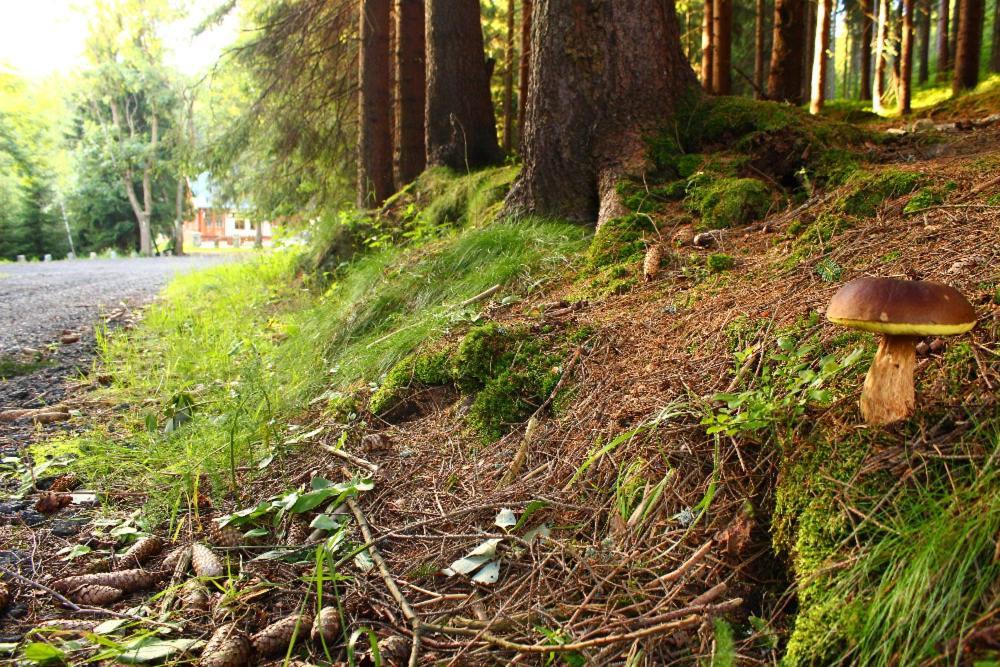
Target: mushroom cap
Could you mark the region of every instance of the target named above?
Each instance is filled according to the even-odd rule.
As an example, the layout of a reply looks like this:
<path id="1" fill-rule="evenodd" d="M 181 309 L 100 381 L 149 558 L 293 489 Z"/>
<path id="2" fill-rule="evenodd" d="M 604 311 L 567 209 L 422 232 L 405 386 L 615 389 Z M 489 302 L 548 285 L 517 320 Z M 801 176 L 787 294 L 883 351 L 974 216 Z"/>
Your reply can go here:
<path id="1" fill-rule="evenodd" d="M 929 335 L 954 335 L 966 332 L 975 327 L 976 317 L 973 307 L 963 295 L 952 287 L 936 282 L 867 277 L 854 280 L 841 287 L 831 300 L 826 315 L 830 321 L 847 327 L 890 335 L 922 336 Z"/>

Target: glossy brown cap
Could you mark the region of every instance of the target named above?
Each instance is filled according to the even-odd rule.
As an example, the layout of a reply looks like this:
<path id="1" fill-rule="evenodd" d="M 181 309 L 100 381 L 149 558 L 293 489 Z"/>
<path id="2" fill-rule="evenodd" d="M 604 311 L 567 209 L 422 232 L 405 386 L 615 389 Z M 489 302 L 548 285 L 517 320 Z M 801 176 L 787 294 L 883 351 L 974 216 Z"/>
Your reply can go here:
<path id="1" fill-rule="evenodd" d="M 967 299 L 954 288 L 940 283 L 889 278 L 859 278 L 844 285 L 832 298 L 826 314 L 830 321 L 844 326 L 883 334 L 920 336 L 929 335 L 953 335 L 963 333 L 973 328 L 976 322 L 975 311 Z"/>

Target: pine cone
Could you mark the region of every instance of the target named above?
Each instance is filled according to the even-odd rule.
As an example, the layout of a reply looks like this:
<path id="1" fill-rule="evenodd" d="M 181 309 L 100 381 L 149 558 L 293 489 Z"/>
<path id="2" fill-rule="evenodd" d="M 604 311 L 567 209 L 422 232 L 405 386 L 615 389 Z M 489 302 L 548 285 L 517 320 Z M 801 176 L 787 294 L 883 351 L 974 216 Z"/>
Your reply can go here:
<path id="1" fill-rule="evenodd" d="M 314 643 L 332 645 L 338 640 L 340 633 L 340 617 L 337 608 L 333 607 L 323 607 L 316 617 L 311 630 L 311 639 Z"/>
<path id="2" fill-rule="evenodd" d="M 151 557 L 159 553 L 164 548 L 164 542 L 159 537 L 153 536 L 148 536 L 140 539 L 125 552 L 118 561 L 116 569 L 120 570 L 128 568 L 135 568 L 140 566 Z"/>
<path id="3" fill-rule="evenodd" d="M 123 590 L 109 586 L 93 584 L 85 584 L 71 590 L 67 593 L 67 597 L 79 604 L 90 606 L 103 606 L 120 600 L 123 596 Z"/>
<path id="4" fill-rule="evenodd" d="M 308 628 L 312 623 L 312 619 L 308 614 L 288 616 L 266 627 L 251 638 L 251 643 L 257 655 L 264 657 L 270 657 L 286 651 L 294 635 L 297 643 L 303 641 Z"/>
<path id="5" fill-rule="evenodd" d="M 235 618 L 238 610 L 236 606 L 237 601 L 221 594 L 210 595 L 211 615 L 214 623 L 232 622 Z"/>
<path id="6" fill-rule="evenodd" d="M 80 486 L 80 479 L 75 473 L 66 473 L 56 478 L 49 487 L 49 490 L 55 492 L 66 492 L 71 491 Z"/>
<path id="7" fill-rule="evenodd" d="M 202 667 L 242 667 L 250 663 L 251 653 L 251 646 L 245 634 L 239 630 L 232 624 L 227 624 L 220 627 L 215 631 L 206 645 L 198 664 Z"/>
<path id="8" fill-rule="evenodd" d="M 663 253 L 662 246 L 658 243 L 654 243 L 648 247 L 643 264 L 643 273 L 645 281 L 650 281 L 654 280 L 659 272 Z"/>
<path id="9" fill-rule="evenodd" d="M 207 539 L 212 545 L 222 547 L 237 547 L 245 544 L 245 540 L 241 531 L 232 525 L 220 526 L 216 521 L 211 521 L 208 528 L 205 531 Z"/>
<path id="10" fill-rule="evenodd" d="M 196 575 L 200 577 L 210 577 L 214 578 L 223 576 L 225 572 L 222 561 L 219 558 L 210 548 L 195 542 L 192 546 L 192 567 Z"/>
<path id="11" fill-rule="evenodd" d="M 52 514 L 69 505 L 72 501 L 72 495 L 65 493 L 59 493 L 50 491 L 40 495 L 35 505 L 35 509 L 39 512 L 45 514 Z"/>
<path id="12" fill-rule="evenodd" d="M 170 551 L 164 559 L 161 566 L 161 568 L 172 573 L 177 563 L 191 547 L 188 545 L 182 545 Z"/>
<path id="13" fill-rule="evenodd" d="M 289 546 L 296 546 L 304 544 L 308 541 L 311 531 L 306 522 L 296 518 L 291 518 L 288 523 L 285 540 L 285 544 Z"/>
<path id="14" fill-rule="evenodd" d="M 180 591 L 178 598 L 183 608 L 192 610 L 205 611 L 209 608 L 210 597 L 208 588 L 204 583 L 197 579 L 189 579 L 183 585 Z"/>
<path id="15" fill-rule="evenodd" d="M 379 650 L 384 665 L 388 665 L 394 667 L 400 667 L 406 663 L 409 655 L 409 641 L 403 637 L 398 635 L 393 635 L 383 639 L 378 642 Z"/>
<path id="16" fill-rule="evenodd" d="M 110 572 L 96 573 L 67 577 L 51 584 L 57 591 L 64 592 L 86 585 L 92 585 L 113 587 L 125 592 L 132 592 L 151 588 L 163 579 L 168 573 L 164 571 L 150 571 L 138 569 L 132 569 Z"/>
<path id="17" fill-rule="evenodd" d="M 11 597 L 8 586 L 4 582 L 0 581 L 0 613 L 2 613 L 9 603 Z"/>

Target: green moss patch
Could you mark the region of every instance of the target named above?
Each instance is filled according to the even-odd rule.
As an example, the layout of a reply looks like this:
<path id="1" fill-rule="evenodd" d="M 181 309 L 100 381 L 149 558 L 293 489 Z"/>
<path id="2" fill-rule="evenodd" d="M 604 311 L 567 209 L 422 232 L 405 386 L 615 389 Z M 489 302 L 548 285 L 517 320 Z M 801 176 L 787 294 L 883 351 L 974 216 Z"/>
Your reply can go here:
<path id="1" fill-rule="evenodd" d="M 875 173 L 860 171 L 854 174 L 847 182 L 849 189 L 838 206 L 843 213 L 857 217 L 873 217 L 884 202 L 910 193 L 920 187 L 924 179 L 921 174 L 893 169 Z"/>
<path id="2" fill-rule="evenodd" d="M 612 265 L 636 261 L 643 257 L 646 245 L 645 238 L 656 235 L 656 227 L 649 215 L 633 214 L 609 220 L 600 227 L 592 240 L 588 253 L 588 265 L 593 269 L 601 269 Z"/>
<path id="3" fill-rule="evenodd" d="M 705 175 L 693 178 L 689 185 L 688 194 L 684 201 L 684 208 L 701 216 L 699 227 L 710 229 L 718 229 L 744 225 L 764 217 L 771 206 L 771 195 L 766 185 L 757 179 L 743 178 L 715 178 Z"/>

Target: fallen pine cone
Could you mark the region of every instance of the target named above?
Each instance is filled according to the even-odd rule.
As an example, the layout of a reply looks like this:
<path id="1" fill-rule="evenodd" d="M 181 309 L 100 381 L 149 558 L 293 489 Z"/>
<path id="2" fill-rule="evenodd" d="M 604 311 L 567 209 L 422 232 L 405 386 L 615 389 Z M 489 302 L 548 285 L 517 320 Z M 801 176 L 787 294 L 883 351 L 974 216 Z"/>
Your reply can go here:
<path id="1" fill-rule="evenodd" d="M 232 624 L 227 624 L 221 626 L 215 631 L 206 645 L 198 664 L 202 667 L 240 667 L 249 664 L 252 650 L 246 635 L 239 630 Z"/>
<path id="2" fill-rule="evenodd" d="M 91 606 L 103 606 L 120 600 L 123 596 L 123 590 L 109 586 L 93 584 L 84 584 L 68 592 L 67 597 L 76 603 Z"/>
<path id="3" fill-rule="evenodd" d="M 9 603 L 10 599 L 10 594 L 8 586 L 4 582 L 0 581 L 0 613 L 6 608 Z"/>
<path id="4" fill-rule="evenodd" d="M 70 416 L 68 412 L 48 411 L 40 411 L 32 414 L 31 418 L 35 423 L 46 424 L 69 420 Z"/>
<path id="5" fill-rule="evenodd" d="M 212 520 L 205 532 L 208 540 L 212 545 L 222 547 L 236 547 L 240 546 L 245 542 L 242 532 L 233 526 L 221 526 Z"/>
<path id="6" fill-rule="evenodd" d="M 202 611 L 207 611 L 210 603 L 210 596 L 208 588 L 204 583 L 197 579 L 188 579 L 182 586 L 178 598 L 182 607 L 186 609 Z"/>
<path id="7" fill-rule="evenodd" d="M 60 592 L 65 592 L 86 585 L 108 586 L 126 592 L 133 592 L 153 587 L 170 573 L 163 571 L 150 571 L 139 569 L 132 569 L 109 572 L 101 572 L 68 577 L 54 582 L 51 587 Z"/>
<path id="8" fill-rule="evenodd" d="M 648 282 L 654 280 L 660 271 L 660 266 L 663 255 L 663 250 L 660 244 L 656 243 L 649 246 L 644 259 L 643 268 L 643 272 L 644 280 Z"/>
<path id="9" fill-rule="evenodd" d="M 21 419 L 30 415 L 36 411 L 29 409 L 12 409 L 0 412 L 0 422 L 12 422 Z"/>
<path id="10" fill-rule="evenodd" d="M 73 473 L 67 473 L 56 478 L 49 487 L 49 491 L 58 492 L 67 492 L 76 489 L 81 484 L 79 477 Z"/>
<path id="11" fill-rule="evenodd" d="M 64 345 L 73 344 L 79 342 L 81 338 L 81 334 L 74 332 L 68 332 L 61 335 L 60 339 L 60 343 Z"/>
<path id="12" fill-rule="evenodd" d="M 163 560 L 161 565 L 162 569 L 172 572 L 174 569 L 178 561 L 191 549 L 191 545 L 182 545 L 170 551 Z"/>
<path id="13" fill-rule="evenodd" d="M 222 561 L 219 558 L 210 548 L 195 542 L 192 546 L 192 567 L 196 575 L 200 577 L 219 577 L 223 576 L 225 572 Z"/>
<path id="14" fill-rule="evenodd" d="M 285 544 L 289 546 L 296 546 L 304 544 L 308 541 L 311 531 L 306 522 L 296 518 L 293 518 L 289 520 L 285 538 Z"/>
<path id="15" fill-rule="evenodd" d="M 289 616 L 269 625 L 251 637 L 251 643 L 257 656 L 270 657 L 286 652 L 294 637 L 298 641 L 302 641 L 306 634 L 307 629 L 312 623 L 312 618 L 307 614 Z"/>
<path id="16" fill-rule="evenodd" d="M 138 540 L 126 551 L 122 555 L 117 564 L 116 569 L 119 570 L 131 568 L 136 568 L 140 566 L 151 557 L 159 553 L 163 548 L 164 544 L 163 540 L 156 536 L 146 536 Z"/>
<path id="17" fill-rule="evenodd" d="M 383 639 L 378 642 L 379 651 L 382 660 L 382 664 L 397 667 L 404 665 L 407 661 L 409 653 L 409 641 L 405 638 L 399 635 L 393 635 Z"/>
<path id="18" fill-rule="evenodd" d="M 65 493 L 61 493 L 49 491 L 40 495 L 35 505 L 35 509 L 39 512 L 45 514 L 52 514 L 69 505 L 72 501 L 72 495 Z"/>
<path id="19" fill-rule="evenodd" d="M 315 643 L 324 643 L 329 646 L 336 642 L 340 634 L 340 617 L 338 611 L 335 607 L 325 607 L 320 610 L 313 623 L 310 634 L 311 640 Z"/>

